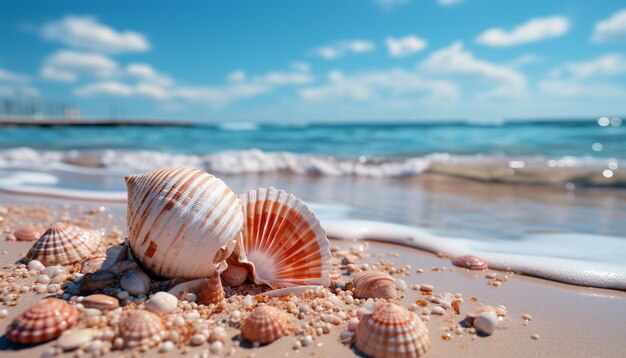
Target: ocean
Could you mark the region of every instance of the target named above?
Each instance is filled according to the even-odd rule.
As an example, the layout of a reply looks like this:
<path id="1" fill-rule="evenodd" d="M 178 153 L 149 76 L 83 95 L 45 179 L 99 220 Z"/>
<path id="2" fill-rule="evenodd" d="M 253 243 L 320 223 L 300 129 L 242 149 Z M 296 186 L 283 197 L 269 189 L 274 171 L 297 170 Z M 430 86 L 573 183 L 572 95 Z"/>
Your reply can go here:
<path id="1" fill-rule="evenodd" d="M 626 127 L 618 118 L 600 120 L 430 123 L 416 124 L 310 124 L 288 125 L 241 123 L 171 127 L 135 126 L 0 127 L 0 191 L 17 194 L 33 194 L 106 203 L 125 201 L 124 175 L 170 166 L 188 166 L 200 168 L 221 177 L 238 193 L 258 187 L 273 186 L 293 192 L 312 206 L 333 237 L 349 239 L 367 238 L 397 242 L 437 252 L 478 254 L 489 259 L 496 268 L 508 269 L 569 283 L 626 289 L 626 148 Z"/>

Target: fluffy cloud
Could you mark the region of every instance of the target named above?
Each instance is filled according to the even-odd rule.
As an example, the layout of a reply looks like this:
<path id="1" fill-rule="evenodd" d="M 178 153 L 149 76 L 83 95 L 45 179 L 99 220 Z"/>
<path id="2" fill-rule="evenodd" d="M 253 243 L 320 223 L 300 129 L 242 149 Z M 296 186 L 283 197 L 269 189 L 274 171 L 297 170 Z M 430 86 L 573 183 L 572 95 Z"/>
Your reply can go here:
<path id="1" fill-rule="evenodd" d="M 626 57 L 620 54 L 608 54 L 592 60 L 584 62 L 569 63 L 564 66 L 564 70 L 570 73 L 577 78 L 589 78 L 599 76 L 612 76 L 626 73 Z"/>
<path id="2" fill-rule="evenodd" d="M 46 59 L 40 71 L 42 77 L 51 81 L 64 82 L 74 82 L 78 80 L 80 76 L 96 77 L 103 78 L 112 76 L 118 73 L 118 66 L 116 62 L 109 58 L 103 55 L 90 53 L 86 53 L 68 50 L 62 50 L 53 54 Z"/>
<path id="3" fill-rule="evenodd" d="M 326 84 L 320 86 L 305 88 L 300 91 L 301 98 L 307 101 L 318 102 L 344 100 L 359 101 L 372 100 L 387 97 L 399 97 L 418 94 L 424 99 L 456 99 L 458 95 L 456 86 L 449 82 L 438 80 L 429 80 L 425 79 L 415 72 L 399 69 L 369 72 L 351 75 L 345 75 L 339 71 L 331 71 L 328 76 L 328 80 Z"/>
<path id="4" fill-rule="evenodd" d="M 418 67 L 425 73 L 436 75 L 453 76 L 456 78 L 463 77 L 485 80 L 496 85 L 488 91 L 481 95 L 487 97 L 516 96 L 523 95 L 526 91 L 527 80 L 521 72 L 511 68 L 475 58 L 473 54 L 465 49 L 462 42 L 456 42 L 449 46 L 438 50 L 427 57 Z"/>
<path id="5" fill-rule="evenodd" d="M 118 31 L 106 25 L 99 23 L 95 17 L 89 16 L 74 16 L 70 15 L 59 20 L 45 24 L 41 29 L 41 33 L 44 38 L 51 41 L 56 41 L 71 47 L 106 53 L 143 52 L 150 50 L 150 44 L 143 34 L 132 31 Z"/>
<path id="6" fill-rule="evenodd" d="M 458 4 L 463 2 L 465 0 L 437 0 L 437 3 L 442 6 L 450 6 Z"/>
<path id="7" fill-rule="evenodd" d="M 126 66 L 126 71 L 129 76 L 136 78 L 144 82 L 156 85 L 165 86 L 172 84 L 173 80 L 169 76 L 157 73 L 157 72 L 153 67 L 148 64 L 142 63 L 132 63 Z"/>
<path id="8" fill-rule="evenodd" d="M 567 97 L 596 98 L 601 99 L 619 97 L 626 97 L 626 91 L 624 88 L 608 83 L 586 83 L 571 79 L 548 79 L 539 82 L 538 87 L 542 94 L 559 97 Z"/>
<path id="9" fill-rule="evenodd" d="M 230 82 L 240 82 L 245 80 L 247 76 L 244 70 L 236 70 L 231 72 L 227 75 L 227 80 Z"/>
<path id="10" fill-rule="evenodd" d="M 14 72 L 13 72 L 0 68 L 0 81 L 2 81 L 14 83 L 25 83 L 29 81 L 29 80 L 28 76 Z"/>
<path id="11" fill-rule="evenodd" d="M 332 45 L 324 46 L 319 48 L 315 51 L 317 55 L 325 59 L 330 60 L 339 58 L 345 56 L 346 54 L 353 53 L 358 54 L 363 53 L 370 52 L 375 50 L 375 45 L 372 41 L 356 39 L 352 40 L 341 41 L 336 43 Z"/>
<path id="12" fill-rule="evenodd" d="M 131 96 L 136 93 L 134 88 L 130 86 L 120 82 L 114 81 L 105 81 L 89 84 L 75 89 L 73 93 L 78 96 L 85 97 L 99 95 L 104 94 L 122 97 L 127 97 Z"/>
<path id="13" fill-rule="evenodd" d="M 608 19 L 602 20 L 596 23 L 592 37 L 593 42 L 609 42 L 613 41 L 620 42 L 626 42 L 626 8 L 615 13 L 610 17 Z"/>
<path id="14" fill-rule="evenodd" d="M 551 16 L 553 17 L 538 18 L 532 19 L 516 27 L 508 32 L 501 28 L 491 28 L 485 31 L 476 38 L 476 42 L 487 46 L 500 47 L 507 47 L 544 40 L 561 36 L 567 33 L 570 27 L 569 21 L 566 17 L 560 16 Z"/>
<path id="15" fill-rule="evenodd" d="M 423 39 L 415 35 L 411 35 L 399 38 L 387 37 L 385 41 L 390 56 L 395 57 L 402 57 L 410 55 L 419 52 L 423 50 L 427 47 L 427 42 Z"/>

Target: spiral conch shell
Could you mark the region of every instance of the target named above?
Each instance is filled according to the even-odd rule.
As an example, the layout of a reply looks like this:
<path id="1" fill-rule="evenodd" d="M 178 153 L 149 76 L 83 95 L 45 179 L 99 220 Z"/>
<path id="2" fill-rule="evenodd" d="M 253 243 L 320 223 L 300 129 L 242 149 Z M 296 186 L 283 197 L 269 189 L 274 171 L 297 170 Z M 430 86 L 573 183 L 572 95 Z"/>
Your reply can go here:
<path id="1" fill-rule="evenodd" d="M 385 273 L 380 271 L 375 271 L 367 271 L 359 272 L 354 275 L 353 280 L 355 287 L 355 297 L 362 298 L 382 298 L 387 299 L 392 298 L 396 298 L 397 296 L 395 281 L 392 277 Z"/>
<path id="2" fill-rule="evenodd" d="M 244 339 L 251 342 L 258 342 L 261 344 L 267 344 L 272 342 L 289 333 L 289 320 L 285 313 L 273 307 L 265 305 L 260 305 L 243 321 L 241 328 L 241 334 Z"/>
<path id="3" fill-rule="evenodd" d="M 25 258 L 27 262 L 33 260 L 38 260 L 46 266 L 57 265 L 69 265 L 79 262 L 88 257 L 98 249 L 101 243 L 101 235 L 96 231 L 86 230 L 70 224 L 62 223 L 57 223 L 48 229 L 30 249 Z"/>
<path id="4" fill-rule="evenodd" d="M 36 344 L 45 342 L 59 337 L 63 332 L 76 324 L 79 318 L 79 312 L 75 307 L 62 300 L 54 298 L 48 298 L 38 303 L 27 310 L 11 322 L 7 329 L 6 335 L 12 342 L 20 344 Z"/>
<path id="5" fill-rule="evenodd" d="M 249 266 L 251 279 L 257 284 L 266 284 L 273 288 L 278 288 L 301 285 L 323 285 L 327 287 L 330 283 L 329 274 L 331 267 L 330 244 L 318 219 L 302 201 L 293 195 L 274 188 L 260 188 L 241 195 L 245 220 L 243 239 L 234 249 L 240 263 Z"/>
<path id="6" fill-rule="evenodd" d="M 240 238 L 244 220 L 240 200 L 223 181 L 201 170 L 186 168 L 167 168 L 160 170 L 126 177 L 128 196 L 128 210 L 127 217 L 129 242 L 133 253 L 151 272 L 164 277 L 198 278 L 211 276 L 214 272 L 223 270 L 226 266 L 224 262 L 233 250 L 236 240 Z"/>
<path id="7" fill-rule="evenodd" d="M 363 316 L 356 328 L 355 334 L 356 342 L 356 347 L 365 354 L 377 358 L 397 358 L 420 357 L 427 351 L 430 346 L 430 341 L 427 327 L 425 325 L 417 315 L 399 306 L 392 304 L 386 304 L 379 308 L 372 314 Z"/>

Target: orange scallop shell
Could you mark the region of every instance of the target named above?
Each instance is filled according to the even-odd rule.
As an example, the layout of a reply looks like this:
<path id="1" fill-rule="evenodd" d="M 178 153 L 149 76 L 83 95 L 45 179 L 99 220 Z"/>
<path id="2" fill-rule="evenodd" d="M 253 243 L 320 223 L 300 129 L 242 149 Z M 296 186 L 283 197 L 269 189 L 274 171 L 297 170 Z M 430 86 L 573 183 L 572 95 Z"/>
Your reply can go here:
<path id="1" fill-rule="evenodd" d="M 78 322 L 79 314 L 78 310 L 73 306 L 60 299 L 52 298 L 48 298 L 31 307 L 16 318 L 12 322 L 7 328 L 6 335 L 12 342 L 22 344 L 36 344 L 45 342 L 57 338 L 66 330 L 72 327 Z"/>
<path id="2" fill-rule="evenodd" d="M 98 249 L 101 243 L 101 237 L 99 233 L 95 231 L 87 230 L 65 223 L 57 223 L 48 229 L 30 249 L 25 258 L 26 261 L 37 260 L 46 266 L 57 265 L 69 265 L 79 262 L 88 257 Z"/>
<path id="3" fill-rule="evenodd" d="M 160 317 L 154 313 L 144 310 L 137 310 L 119 323 L 119 334 L 121 338 L 123 338 L 125 347 L 130 348 L 139 348 L 144 347 L 146 348 L 154 346 L 161 342 L 165 334 L 165 328 Z"/>
<path id="4" fill-rule="evenodd" d="M 259 305 L 243 322 L 241 328 L 241 334 L 244 339 L 251 342 L 258 342 L 262 344 L 270 343 L 289 333 L 289 319 L 283 312 L 273 307 L 265 305 Z"/>
<path id="5" fill-rule="evenodd" d="M 356 346 L 359 350 L 369 356 L 377 358 L 396 358 L 419 357 L 426 353 L 430 345 L 430 341 L 427 327 L 414 313 L 410 312 L 402 307 L 388 303 L 377 309 L 373 314 L 363 316 L 355 330 Z"/>
<path id="6" fill-rule="evenodd" d="M 326 233 L 313 213 L 302 201 L 293 195 L 274 188 L 252 190 L 240 196 L 243 206 L 245 223 L 243 239 L 235 248 L 235 253 L 238 257 L 238 261 L 249 266 L 251 279 L 257 284 L 266 284 L 273 288 L 278 288 L 301 285 L 323 285 L 327 287 L 330 283 L 329 274 L 331 267 L 330 245 Z"/>
<path id="7" fill-rule="evenodd" d="M 355 285 L 355 297 L 362 298 L 375 298 L 392 299 L 397 297 L 395 281 L 391 276 L 383 272 L 370 270 L 371 271 L 364 271 L 356 273 L 353 278 L 353 282 Z"/>
<path id="8" fill-rule="evenodd" d="M 488 269 L 488 262 L 478 257 L 470 255 L 466 255 L 462 256 L 457 256 L 452 258 L 452 263 L 456 266 L 466 268 L 472 270 L 484 270 Z"/>

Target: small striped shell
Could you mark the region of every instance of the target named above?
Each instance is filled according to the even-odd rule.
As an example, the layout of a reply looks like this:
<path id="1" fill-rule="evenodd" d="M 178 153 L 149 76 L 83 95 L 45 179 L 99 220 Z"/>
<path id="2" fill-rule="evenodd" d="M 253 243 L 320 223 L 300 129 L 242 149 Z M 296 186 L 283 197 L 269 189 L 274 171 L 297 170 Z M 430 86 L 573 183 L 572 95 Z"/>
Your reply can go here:
<path id="1" fill-rule="evenodd" d="M 371 271 L 365 271 L 359 272 L 354 275 L 353 280 L 355 287 L 355 297 L 362 298 L 375 298 L 392 299 L 397 297 L 395 281 L 391 276 L 383 272 L 370 270 Z"/>
<path id="2" fill-rule="evenodd" d="M 327 287 L 330 283 L 329 274 L 331 267 L 330 245 L 324 230 L 315 216 L 303 202 L 293 195 L 274 188 L 265 189 L 261 188 L 241 195 L 245 220 L 243 239 L 235 248 L 239 261 L 249 266 L 252 278 L 256 284 L 266 284 L 273 288 L 279 288 L 300 285 L 323 285 Z"/>
<path id="3" fill-rule="evenodd" d="M 289 319 L 283 312 L 273 307 L 265 305 L 260 305 L 252 311 L 252 312 L 243 322 L 241 328 L 241 334 L 243 338 L 250 342 L 258 342 L 261 344 L 267 344 L 272 342 L 289 333 Z"/>
<path id="4" fill-rule="evenodd" d="M 54 298 L 48 298 L 31 307 L 16 318 L 12 322 L 7 328 L 6 335 L 12 342 L 20 344 L 36 344 L 46 342 L 59 337 L 63 332 L 76 324 L 79 318 L 79 312 L 75 307 L 62 300 Z"/>
<path id="5" fill-rule="evenodd" d="M 456 256 L 451 259 L 452 263 L 456 266 L 466 268 L 472 270 L 484 270 L 488 269 L 488 262 L 478 257 L 469 255 L 462 256 Z"/>
<path id="6" fill-rule="evenodd" d="M 188 279 L 206 277 L 226 266 L 221 264 L 232 253 L 236 240 L 240 237 L 244 222 L 240 200 L 223 181 L 201 170 L 186 168 L 167 168 L 160 170 L 126 177 L 128 196 L 127 224 L 129 241 L 133 254 L 153 273 L 168 278 L 179 277 Z"/>
<path id="7" fill-rule="evenodd" d="M 248 276 L 248 271 L 245 266 L 229 263 L 227 269 L 223 272 L 222 272 L 221 276 L 224 282 L 229 286 L 234 287 L 238 287 L 244 283 Z"/>
<path id="8" fill-rule="evenodd" d="M 154 313 L 144 310 L 137 310 L 129 316 L 122 320 L 119 324 L 119 335 L 124 341 L 125 348 L 148 348 L 159 344 L 162 340 L 165 334 L 165 328 L 160 317 Z"/>
<path id="9" fill-rule="evenodd" d="M 64 223 L 57 223 L 48 229 L 30 249 L 25 258 L 27 262 L 33 260 L 38 260 L 46 266 L 57 265 L 69 265 L 79 262 L 88 257 L 98 249 L 101 243 L 101 235 L 96 231 L 82 229 L 76 226 Z"/>
<path id="10" fill-rule="evenodd" d="M 355 334 L 356 342 L 356 348 L 367 355 L 377 358 L 394 358 L 417 357 L 422 356 L 428 349 L 430 345 L 430 341 L 427 327 L 414 313 L 410 312 L 402 307 L 392 304 L 386 304 L 379 308 L 372 314 L 363 316 L 356 328 Z"/>

